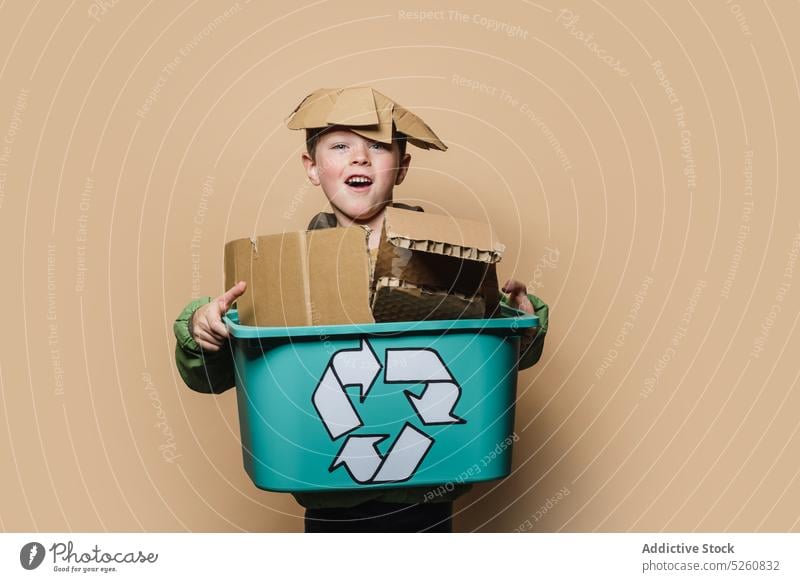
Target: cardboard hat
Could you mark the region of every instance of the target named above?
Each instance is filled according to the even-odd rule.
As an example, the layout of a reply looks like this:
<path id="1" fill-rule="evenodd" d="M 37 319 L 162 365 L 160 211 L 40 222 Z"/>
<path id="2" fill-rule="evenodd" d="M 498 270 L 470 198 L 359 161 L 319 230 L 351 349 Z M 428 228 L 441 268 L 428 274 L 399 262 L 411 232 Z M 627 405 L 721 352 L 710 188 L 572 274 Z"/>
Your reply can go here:
<path id="1" fill-rule="evenodd" d="M 437 149 L 444 152 L 447 147 L 424 121 L 379 92 L 369 87 L 353 87 L 349 88 L 318 89 L 304 99 L 286 120 L 288 129 L 313 129 L 337 126 L 344 126 L 365 138 L 384 143 L 391 143 L 393 122 L 397 131 L 406 135 L 408 142 L 423 149 Z"/>

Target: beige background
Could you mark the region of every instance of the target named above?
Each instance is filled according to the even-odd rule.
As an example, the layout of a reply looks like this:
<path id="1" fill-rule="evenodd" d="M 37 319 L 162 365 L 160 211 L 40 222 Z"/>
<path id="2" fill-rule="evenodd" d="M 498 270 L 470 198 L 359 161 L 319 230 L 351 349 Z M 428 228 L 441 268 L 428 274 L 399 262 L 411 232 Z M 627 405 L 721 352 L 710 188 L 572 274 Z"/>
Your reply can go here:
<path id="1" fill-rule="evenodd" d="M 303 228 L 310 216 L 324 208 L 322 193 L 306 185 L 299 161 L 301 134 L 287 130 L 281 121 L 305 95 L 320 86 L 372 85 L 424 117 L 451 148 L 447 153 L 414 150 L 410 176 L 395 198 L 463 217 L 490 220 L 510 248 L 499 271 L 527 282 L 552 307 L 552 324 L 542 362 L 520 376 L 513 475 L 504 481 L 481 485 L 456 504 L 455 528 L 461 531 L 800 530 L 798 347 L 800 204 L 798 200 L 798 40 L 794 30 L 800 11 L 797 2 L 506 2 L 367 3 L 320 1 L 291 8 L 259 2 L 9 2 L 0 5 L 0 204 L 6 321 L 0 356 L 0 527 L 4 530 L 154 530 L 301 531 L 302 510 L 289 496 L 256 490 L 242 468 L 234 391 L 218 397 L 195 394 L 183 385 L 174 367 L 172 321 L 189 298 L 222 291 L 222 244 L 233 237 Z"/>

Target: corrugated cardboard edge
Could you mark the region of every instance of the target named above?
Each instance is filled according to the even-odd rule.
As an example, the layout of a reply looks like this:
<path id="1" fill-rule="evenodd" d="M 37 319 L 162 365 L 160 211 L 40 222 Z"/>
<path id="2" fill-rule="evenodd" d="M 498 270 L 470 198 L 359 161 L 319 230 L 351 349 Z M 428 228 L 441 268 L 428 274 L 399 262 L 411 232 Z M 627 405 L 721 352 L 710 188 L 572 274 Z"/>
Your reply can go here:
<path id="1" fill-rule="evenodd" d="M 377 322 L 388 321 L 410 321 L 471 318 L 483 318 L 487 310 L 484 298 L 478 294 L 470 297 L 463 294 L 438 290 L 431 290 L 394 278 L 382 277 L 377 281 L 373 314 Z"/>
<path id="2" fill-rule="evenodd" d="M 506 246 L 498 240 L 490 225 L 481 222 L 428 213 L 421 213 L 395 208 L 387 208 L 384 220 L 386 239 L 394 246 L 417 251 L 427 252 L 488 263 L 499 263 Z"/>
<path id="3" fill-rule="evenodd" d="M 452 290 L 446 291 L 438 289 L 434 289 L 418 285 L 393 277 L 378 277 L 375 282 L 375 289 L 386 288 L 400 288 L 412 290 L 418 290 L 421 294 L 436 295 L 447 295 L 459 298 L 465 301 L 482 300 L 484 295 L 477 293 L 471 296 Z"/>

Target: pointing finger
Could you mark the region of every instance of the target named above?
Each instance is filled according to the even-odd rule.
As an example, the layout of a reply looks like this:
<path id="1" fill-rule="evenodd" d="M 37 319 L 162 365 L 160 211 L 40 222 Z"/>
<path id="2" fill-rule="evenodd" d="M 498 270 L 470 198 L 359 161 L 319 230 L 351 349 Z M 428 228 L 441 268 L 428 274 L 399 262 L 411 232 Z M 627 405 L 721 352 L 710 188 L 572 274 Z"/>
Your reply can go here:
<path id="1" fill-rule="evenodd" d="M 245 281 L 240 281 L 228 290 L 216 300 L 223 314 L 228 310 L 235 300 L 239 298 L 245 291 L 247 285 Z"/>

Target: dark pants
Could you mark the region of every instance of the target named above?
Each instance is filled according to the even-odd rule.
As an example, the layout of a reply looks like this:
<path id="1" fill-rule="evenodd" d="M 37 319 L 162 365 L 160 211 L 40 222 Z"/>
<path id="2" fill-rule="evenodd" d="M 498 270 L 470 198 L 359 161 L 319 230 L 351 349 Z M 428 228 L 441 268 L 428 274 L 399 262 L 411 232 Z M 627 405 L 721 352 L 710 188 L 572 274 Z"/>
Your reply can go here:
<path id="1" fill-rule="evenodd" d="M 305 533 L 343 532 L 377 532 L 381 533 L 396 532 L 400 533 L 423 532 L 452 533 L 452 502 L 426 503 L 411 505 L 384 503 L 372 501 L 350 508 L 334 508 L 306 509 L 305 518 Z"/>

